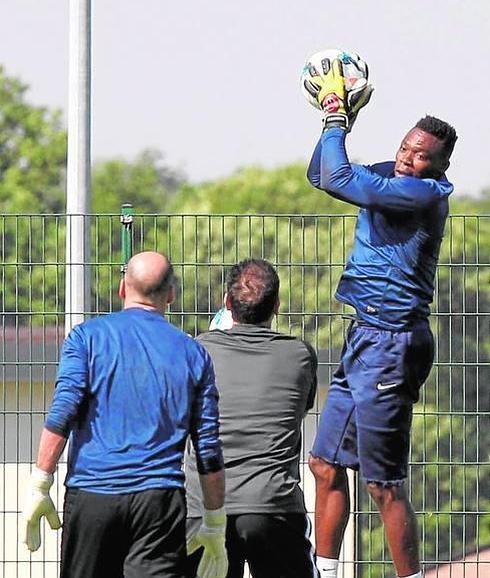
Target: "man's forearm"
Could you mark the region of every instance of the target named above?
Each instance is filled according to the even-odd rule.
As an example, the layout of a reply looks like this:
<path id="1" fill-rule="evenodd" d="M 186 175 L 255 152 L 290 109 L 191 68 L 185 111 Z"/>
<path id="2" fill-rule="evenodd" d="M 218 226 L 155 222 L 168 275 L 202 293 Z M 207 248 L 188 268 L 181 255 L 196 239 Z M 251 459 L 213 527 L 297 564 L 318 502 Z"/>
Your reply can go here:
<path id="1" fill-rule="evenodd" d="M 199 475 L 203 498 L 203 505 L 206 510 L 215 510 L 222 507 L 224 504 L 225 488 L 225 477 L 224 468 L 216 472 L 208 474 Z"/>
<path id="2" fill-rule="evenodd" d="M 37 460 L 36 464 L 38 468 L 48 473 L 53 473 L 55 470 L 59 459 L 67 442 L 66 438 L 45 428 L 44 428 L 41 435 Z"/>

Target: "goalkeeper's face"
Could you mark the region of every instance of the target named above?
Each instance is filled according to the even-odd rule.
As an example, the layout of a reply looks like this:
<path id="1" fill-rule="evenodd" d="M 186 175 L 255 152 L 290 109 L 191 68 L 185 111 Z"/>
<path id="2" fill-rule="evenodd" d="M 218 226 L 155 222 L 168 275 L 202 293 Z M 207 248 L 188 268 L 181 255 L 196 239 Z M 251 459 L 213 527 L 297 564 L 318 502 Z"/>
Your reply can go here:
<path id="1" fill-rule="evenodd" d="M 433 135 L 417 127 L 411 130 L 404 138 L 401 143 L 396 155 L 395 170 L 395 176 L 400 177 L 405 176 L 409 176 L 417 178 L 431 178 L 438 179 L 443 175 L 449 164 L 443 149 L 443 142 Z"/>

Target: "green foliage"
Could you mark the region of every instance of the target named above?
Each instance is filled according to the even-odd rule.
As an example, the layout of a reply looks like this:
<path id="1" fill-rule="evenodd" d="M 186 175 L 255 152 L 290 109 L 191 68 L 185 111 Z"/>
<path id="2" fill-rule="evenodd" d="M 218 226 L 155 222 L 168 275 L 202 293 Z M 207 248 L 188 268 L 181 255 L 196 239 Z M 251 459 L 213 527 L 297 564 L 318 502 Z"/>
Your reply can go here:
<path id="1" fill-rule="evenodd" d="M 7 324 L 15 322 L 41 324 L 48 320 L 38 312 L 49 312 L 56 316 L 62 316 L 64 305 L 64 279 L 65 219 L 52 213 L 63 213 L 65 208 L 66 156 L 66 131 L 62 126 L 60 113 L 34 106 L 26 101 L 27 86 L 9 76 L 0 68 L 0 212 L 4 215 L 0 221 L 2 272 L 3 281 L 0 288 L 0 295 Z M 184 180 L 182 176 L 164 163 L 160 153 L 148 149 L 131 162 L 119 159 L 96 163 L 93 169 L 92 188 L 92 208 L 95 213 L 119 213 L 122 202 L 130 202 L 144 212 L 159 212 L 168 210 L 172 197 Z M 91 218 L 92 240 L 92 267 L 94 298 L 93 310 L 97 312 L 112 308 L 114 293 L 113 286 L 119 277 L 120 258 L 120 227 L 118 217 L 96 217 Z M 47 214 L 45 218 L 19 217 L 15 213 Z"/>
<path id="2" fill-rule="evenodd" d="M 306 166 L 301 162 L 269 170 L 258 167 L 250 167 L 239 170 L 228 178 L 199 185 L 184 185 L 171 208 L 173 212 L 224 214 L 341 214 L 352 214 L 358 212 L 350 205 L 334 200 L 326 194 L 313 188 L 306 180 Z"/>
<path id="3" fill-rule="evenodd" d="M 61 124 L 59 112 L 50 112 L 45 108 L 32 106 L 25 101 L 25 94 L 27 87 L 15 79 L 7 76 L 0 66 L 0 173 L 2 177 L 0 181 L 0 212 L 52 213 L 64 211 L 64 186 L 66 158 L 66 133 Z"/>
<path id="4" fill-rule="evenodd" d="M 26 86 L 16 79 L 7 76 L 0 66 L 0 213 L 55 213 L 64 211 L 64 190 L 66 155 L 66 133 L 61 125 L 59 112 L 51 112 L 44 108 L 31 106 L 25 99 Z M 0 223 L 1 240 L 2 279 L 0 294 L 4 311 L 29 313 L 37 324 L 42 319 L 34 314 L 36 310 L 55 311 L 58 304 L 57 297 L 61 289 L 59 271 L 59 266 L 36 266 L 35 263 L 45 263 L 53 249 L 52 258 L 63 260 L 63 253 L 54 247 L 61 234 L 56 219 L 20 218 L 3 216 Z M 23 261 L 30 262 L 32 266 L 23 265 Z M 6 322 L 13 322 L 13 315 Z"/>
<path id="5" fill-rule="evenodd" d="M 92 213 L 119 213 L 122 203 L 132 203 L 139 211 L 147 213 L 156 213 L 167 212 L 172 197 L 183 182 L 183 176 L 166 166 L 163 162 L 163 156 L 158 151 L 148 150 L 138 156 L 133 162 L 117 159 L 96 163 L 93 169 L 92 178 L 92 190 L 93 194 Z"/>
<path id="6" fill-rule="evenodd" d="M 355 219 L 351 217 L 258 216 L 237 215 L 221 216 L 197 215 L 177 216 L 169 215 L 166 234 L 162 231 L 160 249 L 168 253 L 181 279 L 180 298 L 172 309 L 186 314 L 183 322 L 187 331 L 192 333 L 204 330 L 209 322 L 209 315 L 218 309 L 222 301 L 226 268 L 236 261 L 250 257 L 266 258 L 276 265 L 281 279 L 281 306 L 278 327 L 282 331 L 298 333 L 324 348 L 340 344 L 342 324 L 338 318 L 332 326 L 331 316 L 340 312 L 343 308 L 332 296 L 346 256 L 346 245 L 343 241 L 347 232 L 351 235 Z"/>
<path id="7" fill-rule="evenodd" d="M 334 200 L 326 194 L 313 188 L 306 180 L 306 166 L 300 162 L 270 170 L 258 167 L 241 168 L 228 178 L 199 185 L 184 185 L 172 205 L 172 212 L 191 214 L 187 217 L 173 219 L 168 250 L 174 263 L 198 263 L 198 267 L 180 267 L 183 287 L 195 287 L 194 292 L 182 292 L 182 301 L 176 303 L 174 309 L 185 313 L 194 312 L 194 317 L 180 317 L 181 324 L 190 332 L 199 332 L 207 327 L 210 312 L 216 311 L 222 300 L 225 266 L 247 257 L 263 257 L 277 265 L 281 280 L 281 311 L 277 326 L 279 330 L 298 333 L 323 348 L 340 345 L 343 323 L 335 316 L 343 308 L 332 296 L 351 242 L 356 208 Z M 217 214 L 225 216 L 213 218 L 203 214 Z M 340 214 L 353 217 L 326 217 Z"/>
<path id="8" fill-rule="evenodd" d="M 167 211 L 178 188 L 184 180 L 181 174 L 169 168 L 163 161 L 163 156 L 156 151 L 148 150 L 138 156 L 133 162 L 117 159 L 96 163 L 93 169 L 92 180 L 93 211 L 97 215 L 91 218 L 92 244 L 92 260 L 97 266 L 92 268 L 92 291 L 93 311 L 98 312 L 108 311 L 119 307 L 119 300 L 116 293 L 122 260 L 120 224 L 117 216 L 120 212 L 122 203 L 131 203 L 139 211 L 146 213 L 159 213 Z M 145 229 L 139 235 L 146 239 Z"/>

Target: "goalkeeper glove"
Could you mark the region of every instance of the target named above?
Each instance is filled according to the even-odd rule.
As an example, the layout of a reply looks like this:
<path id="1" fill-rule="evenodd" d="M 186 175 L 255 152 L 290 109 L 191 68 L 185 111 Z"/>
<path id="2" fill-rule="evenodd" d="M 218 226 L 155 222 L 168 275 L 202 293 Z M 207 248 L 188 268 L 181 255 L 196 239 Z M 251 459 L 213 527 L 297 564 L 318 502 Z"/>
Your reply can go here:
<path id="1" fill-rule="evenodd" d="M 367 84 L 367 80 L 362 79 L 358 83 L 360 87 L 352 89 L 352 91 L 348 93 L 347 99 L 348 105 L 348 131 L 351 130 L 354 123 L 361 108 L 368 104 L 374 90 L 373 85 Z"/>
<path id="2" fill-rule="evenodd" d="M 36 551 L 40 547 L 41 541 L 40 530 L 41 518 L 45 516 L 51 528 L 55 530 L 61 528 L 61 522 L 49 493 L 54 480 L 54 476 L 36 467 L 32 470 L 25 506 L 23 513 L 23 543 L 25 543 L 30 551 Z"/>
<path id="3" fill-rule="evenodd" d="M 334 126 L 339 126 L 346 129 L 348 125 L 348 119 L 346 107 L 346 91 L 342 69 L 342 65 L 339 59 L 334 59 L 325 74 L 320 76 L 312 76 L 306 84 L 305 82 L 305 87 L 317 101 L 320 107 L 324 112 L 325 129 Z"/>
<path id="4" fill-rule="evenodd" d="M 188 554 L 191 554 L 199 548 L 205 547 L 198 567 L 197 574 L 197 578 L 225 578 L 228 570 L 228 560 L 225 545 L 226 519 L 226 514 L 224 508 L 214 510 L 204 510 L 203 522 L 198 532 L 189 542 L 187 546 Z"/>
<path id="5" fill-rule="evenodd" d="M 360 77 L 353 82 L 351 78 L 347 89 L 341 61 L 335 58 L 331 63 L 329 59 L 322 60 L 323 70 L 321 75 L 314 69 L 309 78 L 304 81 L 304 89 L 317 101 L 318 105 L 325 113 L 324 122 L 326 129 L 332 126 L 339 126 L 350 131 L 361 108 L 369 102 L 374 89 L 367 81 L 367 65 L 364 63 L 366 78 Z"/>

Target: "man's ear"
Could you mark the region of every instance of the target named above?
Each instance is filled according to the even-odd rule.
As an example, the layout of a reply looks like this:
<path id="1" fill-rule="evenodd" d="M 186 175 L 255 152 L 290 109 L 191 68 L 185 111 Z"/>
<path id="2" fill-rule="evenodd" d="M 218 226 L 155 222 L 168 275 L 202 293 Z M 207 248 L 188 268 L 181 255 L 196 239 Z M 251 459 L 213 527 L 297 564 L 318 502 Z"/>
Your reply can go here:
<path id="1" fill-rule="evenodd" d="M 118 293 L 120 298 L 123 300 L 124 300 L 126 296 L 125 281 L 124 277 L 122 277 L 120 281 Z"/>
<path id="2" fill-rule="evenodd" d="M 443 177 L 450 165 L 450 160 L 448 159 L 446 160 L 441 162 L 440 165 L 440 169 L 439 174 L 437 178 L 439 179 Z"/>
<path id="3" fill-rule="evenodd" d="M 227 293 L 225 293 L 224 300 L 225 307 L 230 313 L 234 323 L 237 322 L 238 324 L 238 320 L 235 317 L 232 308 L 232 301 L 230 295 Z"/>
<path id="4" fill-rule="evenodd" d="M 230 296 L 228 293 L 225 293 L 224 300 L 224 302 L 226 309 L 231 311 L 232 309 L 231 297 Z"/>
<path id="5" fill-rule="evenodd" d="M 276 316 L 279 312 L 280 306 L 280 301 L 279 297 L 278 297 L 274 306 L 274 313 Z"/>
<path id="6" fill-rule="evenodd" d="M 168 305 L 174 302 L 176 295 L 176 293 L 174 285 L 171 285 L 168 290 L 166 302 Z"/>

